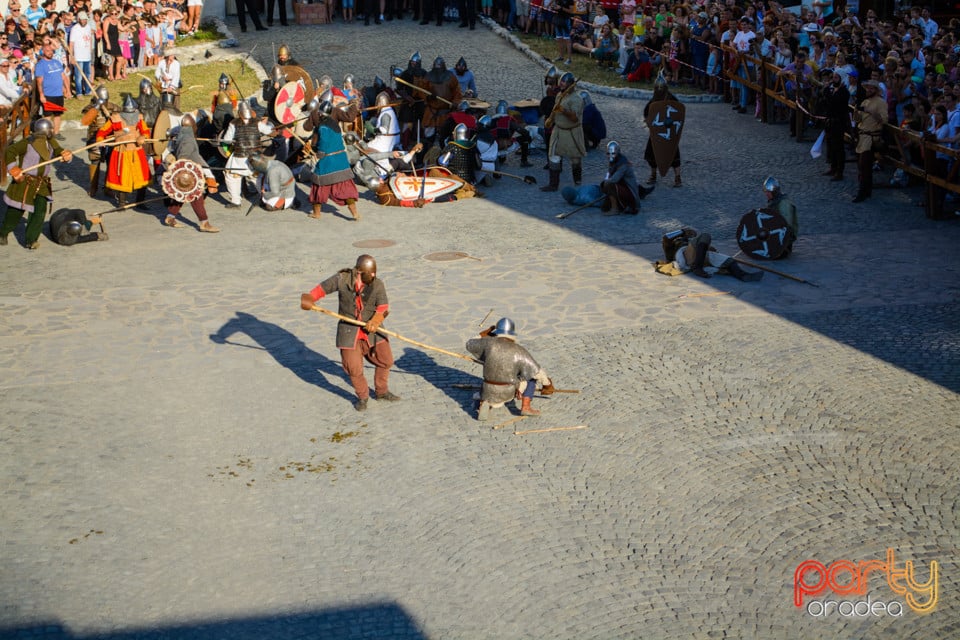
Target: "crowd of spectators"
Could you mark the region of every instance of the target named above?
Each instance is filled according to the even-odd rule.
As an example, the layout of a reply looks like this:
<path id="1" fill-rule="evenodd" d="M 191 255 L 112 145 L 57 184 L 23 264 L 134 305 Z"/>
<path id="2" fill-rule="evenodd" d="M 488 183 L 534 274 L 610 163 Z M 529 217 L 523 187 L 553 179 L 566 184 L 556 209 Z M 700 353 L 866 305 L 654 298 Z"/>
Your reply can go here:
<path id="1" fill-rule="evenodd" d="M 50 44 L 54 48 L 53 59 L 63 66 L 66 78 L 63 89 L 64 97 L 89 95 L 94 88 L 90 86 L 98 77 L 112 80 L 125 78 L 132 70 L 157 64 L 164 48 L 178 38 L 193 34 L 199 26 L 200 12 L 192 9 L 201 5 L 199 0 L 180 1 L 176 0 L 145 0 L 127 4 L 101 3 L 94 9 L 90 0 L 70 0 L 67 10 L 57 12 L 55 0 L 10 0 L 4 18 L 4 27 L 0 37 L 0 109 L 7 108 L 33 85 L 37 63 L 41 59 L 44 46 Z"/>

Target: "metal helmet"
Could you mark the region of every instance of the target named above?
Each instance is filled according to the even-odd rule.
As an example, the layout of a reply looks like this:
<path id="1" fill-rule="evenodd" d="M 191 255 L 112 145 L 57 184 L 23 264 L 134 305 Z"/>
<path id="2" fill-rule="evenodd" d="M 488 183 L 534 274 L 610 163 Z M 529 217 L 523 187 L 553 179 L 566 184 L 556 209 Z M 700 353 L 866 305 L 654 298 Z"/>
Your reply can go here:
<path id="1" fill-rule="evenodd" d="M 493 118 L 489 115 L 483 115 L 478 121 L 478 130 L 485 131 L 491 129 L 493 126 Z"/>
<path id="2" fill-rule="evenodd" d="M 447 69 L 445 61 L 442 56 L 437 56 L 434 61 L 432 68 L 433 70 L 446 71 Z"/>
<path id="3" fill-rule="evenodd" d="M 52 137 L 53 133 L 53 125 L 52 121 L 46 118 L 40 118 L 34 122 L 33 129 L 33 135 L 48 138 Z"/>
<path id="4" fill-rule="evenodd" d="M 414 68 L 414 67 L 418 68 L 422 65 L 422 60 L 419 51 L 416 51 L 410 58 L 408 62 L 408 68 Z"/>
<path id="5" fill-rule="evenodd" d="M 376 95 L 375 106 L 380 108 L 384 108 L 389 106 L 391 101 L 390 96 L 386 91 L 382 91 Z"/>
<path id="6" fill-rule="evenodd" d="M 82 233 L 83 226 L 79 221 L 71 220 L 60 228 L 58 234 L 58 243 L 63 244 L 75 244 L 75 239 Z"/>
<path id="7" fill-rule="evenodd" d="M 665 90 L 667 87 L 667 81 L 662 71 L 658 75 L 654 83 L 654 90 Z"/>
<path id="8" fill-rule="evenodd" d="M 320 102 L 318 98 L 315 96 L 305 103 L 303 107 L 303 113 L 311 113 L 319 107 Z"/>
<path id="9" fill-rule="evenodd" d="M 553 64 L 548 70 L 546 77 L 548 79 L 556 80 L 560 74 L 558 68 Z"/>
<path id="10" fill-rule="evenodd" d="M 326 92 L 331 88 L 333 84 L 332 79 L 329 75 L 324 74 L 319 81 L 319 87 L 317 92 L 318 94 Z"/>
<path id="11" fill-rule="evenodd" d="M 333 105 L 332 100 L 324 99 L 319 102 L 319 104 L 317 108 L 320 114 L 324 116 L 330 116 L 333 110 Z"/>
<path id="12" fill-rule="evenodd" d="M 443 153 L 439 156 L 437 160 L 438 164 L 444 167 L 448 167 L 453 157 L 453 151 L 448 151 Z"/>
<path id="13" fill-rule="evenodd" d="M 189 128 L 195 132 L 197 125 L 196 120 L 192 114 L 186 112 L 181 119 L 180 126 Z"/>
<path id="14" fill-rule="evenodd" d="M 463 57 L 460 57 L 455 66 L 455 68 L 459 71 L 466 71 L 467 69 L 467 63 Z"/>
<path id="15" fill-rule="evenodd" d="M 620 155 L 621 150 L 618 142 L 614 140 L 609 142 L 607 146 L 607 157 L 609 162 L 611 163 L 615 162 Z"/>
<path id="16" fill-rule="evenodd" d="M 229 87 L 230 81 L 229 76 L 225 73 L 221 73 L 218 80 L 218 85 L 220 90 L 225 90 Z"/>
<path id="17" fill-rule="evenodd" d="M 454 141 L 459 142 L 466 142 L 469 138 L 469 128 L 464 124 L 462 123 L 455 126 L 453 133 L 453 137 Z"/>
<path id="18" fill-rule="evenodd" d="M 274 65 L 271 70 L 271 79 L 273 83 L 282 84 L 286 83 L 286 73 L 280 65 Z"/>
<path id="19" fill-rule="evenodd" d="M 260 153 L 255 153 L 248 158 L 249 164 L 254 171 L 261 173 L 265 173 L 267 170 L 269 162 L 269 158 Z"/>
<path id="20" fill-rule="evenodd" d="M 585 107 L 592 104 L 592 99 L 589 92 L 585 90 L 579 92 L 579 95 L 583 102 Z"/>
<path id="21" fill-rule="evenodd" d="M 281 44 L 278 49 L 278 60 L 288 60 L 291 56 L 289 47 L 285 44 Z"/>
<path id="22" fill-rule="evenodd" d="M 128 93 L 123 101 L 122 108 L 122 112 L 127 114 L 136 113 L 138 106 L 135 100 Z"/>
<path id="23" fill-rule="evenodd" d="M 254 117 L 254 113 L 251 106 L 247 101 L 241 101 L 238 106 L 237 115 L 240 120 L 244 123 L 248 122 Z"/>
<path id="24" fill-rule="evenodd" d="M 779 182 L 775 177 L 769 176 L 763 181 L 762 186 L 763 191 L 776 195 L 780 193 L 781 187 Z"/>
<path id="25" fill-rule="evenodd" d="M 500 100 L 497 104 L 495 115 L 508 115 L 508 103 L 504 100 Z"/>
<path id="26" fill-rule="evenodd" d="M 369 189 L 375 192 L 379 191 L 383 184 L 383 180 L 378 176 L 373 176 L 368 179 L 367 184 Z"/>
<path id="27" fill-rule="evenodd" d="M 95 89 L 95 93 L 97 101 L 101 104 L 106 104 L 109 100 L 109 92 L 106 86 L 101 84 Z"/>
<path id="28" fill-rule="evenodd" d="M 386 87 L 384 80 L 378 75 L 376 75 L 373 81 L 373 86 L 374 90 L 379 91 Z"/>
<path id="29" fill-rule="evenodd" d="M 360 139 L 357 133 L 352 131 L 347 131 L 342 134 L 343 141 L 347 144 L 354 145 L 358 143 Z"/>
<path id="30" fill-rule="evenodd" d="M 355 267 L 359 273 L 363 282 L 368 283 L 372 281 L 376 276 L 377 267 L 375 259 L 369 255 L 365 254 L 358 257 Z"/>
<path id="31" fill-rule="evenodd" d="M 145 78 L 140 81 L 139 88 L 140 94 L 149 96 L 153 94 L 153 84 L 149 79 Z"/>
<path id="32" fill-rule="evenodd" d="M 576 79 L 573 73 L 568 71 L 561 76 L 559 81 L 559 85 L 561 89 L 565 89 L 569 87 L 575 83 Z"/>
<path id="33" fill-rule="evenodd" d="M 515 339 L 516 335 L 515 324 L 510 318 L 504 317 L 497 321 L 494 331 L 490 334 L 499 337 L 505 337 Z"/>
<path id="34" fill-rule="evenodd" d="M 349 73 L 344 76 L 343 81 L 343 87 L 352 89 L 354 86 L 354 75 Z"/>

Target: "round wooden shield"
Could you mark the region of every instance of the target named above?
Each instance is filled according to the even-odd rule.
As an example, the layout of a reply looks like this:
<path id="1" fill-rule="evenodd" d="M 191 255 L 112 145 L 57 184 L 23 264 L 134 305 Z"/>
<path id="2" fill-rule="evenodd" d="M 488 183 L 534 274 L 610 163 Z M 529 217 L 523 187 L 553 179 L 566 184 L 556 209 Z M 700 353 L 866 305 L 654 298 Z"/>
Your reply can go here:
<path id="1" fill-rule="evenodd" d="M 168 138 L 168 131 L 179 124 L 179 118 L 176 118 L 176 122 L 172 121 L 170 112 L 164 110 L 159 113 L 153 128 L 152 135 L 154 139 L 160 140 Z"/>
<path id="2" fill-rule="evenodd" d="M 278 92 L 274 105 L 276 117 L 280 124 L 288 124 L 300 119 L 305 99 L 305 91 L 303 85 L 297 81 L 286 83 Z M 293 133 L 289 126 L 281 130 L 282 135 L 287 138 L 292 137 Z"/>
<path id="3" fill-rule="evenodd" d="M 787 222 L 776 210 L 763 208 L 751 210 L 742 217 L 737 229 L 736 239 L 739 246 L 744 253 L 754 258 L 765 260 L 773 260 L 779 258 L 783 253 L 788 243 L 791 232 Z"/>
<path id="4" fill-rule="evenodd" d="M 526 99 L 515 102 L 513 106 L 517 109 L 532 108 L 539 108 L 540 104 L 540 100 L 529 99 Z"/>
<path id="5" fill-rule="evenodd" d="M 491 103 L 475 98 L 465 99 L 469 106 L 469 111 L 481 111 L 485 112 L 491 107 Z"/>
<path id="6" fill-rule="evenodd" d="M 288 65 L 281 67 L 286 75 L 287 82 L 296 82 L 300 81 L 303 85 L 305 94 L 305 101 L 312 99 L 316 94 L 315 86 L 313 80 L 308 72 L 302 67 L 294 65 Z"/>
<path id="7" fill-rule="evenodd" d="M 203 196 L 205 181 L 202 169 L 197 163 L 187 159 L 179 159 L 164 173 L 161 182 L 163 192 L 172 199 L 179 202 L 191 202 Z"/>

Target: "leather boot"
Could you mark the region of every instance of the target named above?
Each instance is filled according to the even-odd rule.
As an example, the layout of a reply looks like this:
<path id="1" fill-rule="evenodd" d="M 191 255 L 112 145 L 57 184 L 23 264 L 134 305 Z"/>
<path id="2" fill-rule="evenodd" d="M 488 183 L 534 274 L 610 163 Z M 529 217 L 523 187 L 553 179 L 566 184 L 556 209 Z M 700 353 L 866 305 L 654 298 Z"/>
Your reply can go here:
<path id="1" fill-rule="evenodd" d="M 99 163 L 89 165 L 90 186 L 88 192 L 91 197 L 95 197 L 98 190 L 99 179 L 100 175 L 100 167 Z"/>
<path id="2" fill-rule="evenodd" d="M 579 186 L 582 181 L 582 165 L 577 165 L 572 167 L 572 174 L 575 185 Z"/>
<path id="3" fill-rule="evenodd" d="M 647 184 L 655 184 L 657 181 L 658 176 L 657 175 L 657 171 L 656 167 L 652 167 L 650 175 L 647 181 Z"/>
<path id="4" fill-rule="evenodd" d="M 549 184 L 539 189 L 543 192 L 554 192 L 559 190 L 560 169 L 555 169 L 551 167 L 549 171 Z"/>
<path id="5" fill-rule="evenodd" d="M 532 408 L 531 405 L 531 398 L 523 396 L 522 400 L 521 413 L 522 416 L 535 417 L 539 416 L 541 412 Z"/>
<path id="6" fill-rule="evenodd" d="M 696 255 L 694 263 L 691 266 L 691 271 L 696 275 L 703 278 L 711 278 L 710 274 L 703 269 L 705 262 L 707 253 L 709 249 L 709 242 L 702 242 L 696 245 Z"/>
<path id="7" fill-rule="evenodd" d="M 638 185 L 638 199 L 643 199 L 650 194 L 655 190 L 655 185 L 649 188 L 645 188 L 643 185 Z"/>
<path id="8" fill-rule="evenodd" d="M 312 206 L 312 212 L 309 217 L 316 219 L 320 219 L 322 214 L 322 205 L 315 203 Z"/>
<path id="9" fill-rule="evenodd" d="M 678 187 L 682 186 L 682 183 L 680 173 L 680 167 L 674 167 L 674 177 L 675 175 L 674 187 Z"/>
<path id="10" fill-rule="evenodd" d="M 521 167 L 525 168 L 533 166 L 528 160 L 529 150 L 529 146 L 526 144 L 522 144 L 520 149 L 521 153 Z"/>
<path id="11" fill-rule="evenodd" d="M 731 260 L 729 264 L 725 265 L 725 268 L 735 277 L 740 281 L 749 282 L 759 281 L 763 276 L 763 271 L 753 272 L 746 272 L 736 261 Z"/>

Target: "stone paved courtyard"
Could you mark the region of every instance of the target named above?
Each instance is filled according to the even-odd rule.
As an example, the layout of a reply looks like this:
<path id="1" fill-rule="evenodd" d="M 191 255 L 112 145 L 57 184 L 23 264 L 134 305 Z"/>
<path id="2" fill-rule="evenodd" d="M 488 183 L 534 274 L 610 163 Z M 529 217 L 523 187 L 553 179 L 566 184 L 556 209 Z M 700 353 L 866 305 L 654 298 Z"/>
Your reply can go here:
<path id="1" fill-rule="evenodd" d="M 0 637 L 146 639 L 273 638 L 951 638 L 960 635 L 957 479 L 960 475 L 960 232 L 956 223 L 927 221 L 915 190 L 878 189 L 869 202 L 854 206 L 854 166 L 840 184 L 819 177 L 824 167 L 780 125 L 764 125 L 721 104 L 689 104 L 682 150 L 684 186 L 675 190 L 663 179 L 635 217 L 603 217 L 593 208 L 559 222 L 555 214 L 571 209 L 560 197 L 513 180 L 501 179 L 479 199 L 412 210 L 383 208 L 364 198 L 358 224 L 327 210 L 319 222 L 300 212 L 242 214 L 210 202 L 216 236 L 162 227 L 159 211 L 107 215 L 109 242 L 62 249 L 44 238 L 35 254 L 12 242 L 0 252 L 0 391 L 3 399 L 0 423 Z M 562 388 L 581 391 L 534 400 L 544 413 L 495 430 L 474 420 L 471 385 L 480 383 L 477 365 L 395 340 L 391 388 L 405 400 L 357 413 L 334 346 L 334 320 L 299 309 L 299 294 L 368 250 L 376 256 L 392 302 L 388 328 L 410 338 L 459 353 L 486 318 L 513 317 L 526 344 Z M 374 26 L 293 27 L 241 35 L 241 47 L 269 68 L 271 45 L 286 42 L 311 73 L 370 80 L 419 50 L 425 59 L 467 57 L 485 100 L 538 98 L 543 69 L 486 28 L 420 27 L 409 20 Z M 763 203 L 759 183 L 772 172 L 799 207 L 802 234 L 793 257 L 774 266 L 820 286 L 767 275 L 760 283 L 656 275 L 661 235 L 683 224 L 711 230 L 721 251 L 735 253 L 734 230 L 744 212 Z M 794 607 L 794 570 L 805 560 L 886 563 L 891 548 L 899 571 L 910 561 L 920 584 L 938 562 L 938 604 L 927 615 L 916 614 L 875 569 L 862 595 L 810 594 Z M 644 176 L 642 101 L 593 95 L 615 137 Z M 104 210 L 75 183 L 55 181 L 57 204 Z M 847 615 L 822 601 L 857 603 L 868 599 L 885 607 L 878 615 Z M 546 180 L 541 153 L 527 170 L 512 160 L 505 170 Z M 587 180 L 600 180 L 606 160 L 595 151 L 584 162 Z M 57 173 L 78 180 L 87 170 L 77 160 Z M 583 425 L 586 429 L 515 435 L 519 431 Z M 440 251 L 466 254 L 458 260 L 431 260 Z M 851 572 L 834 574 L 843 589 Z M 513 418 L 504 408 L 494 424 Z"/>

